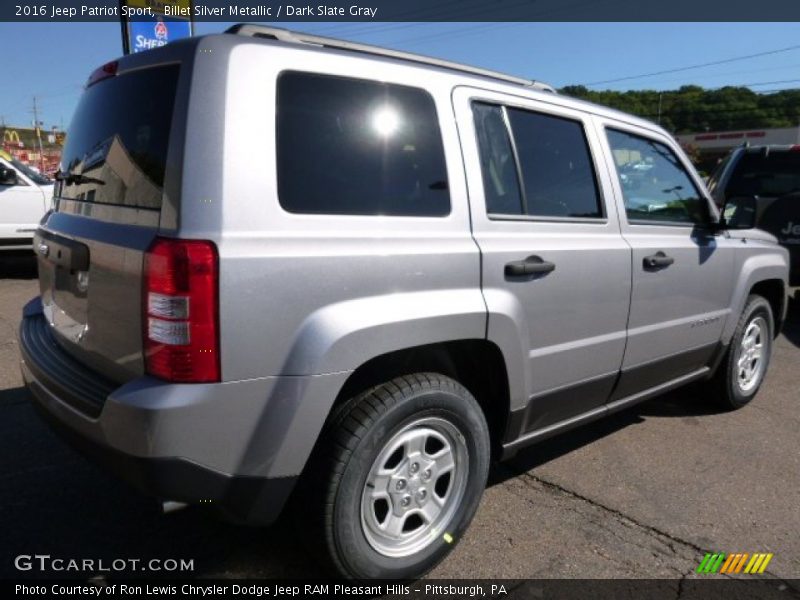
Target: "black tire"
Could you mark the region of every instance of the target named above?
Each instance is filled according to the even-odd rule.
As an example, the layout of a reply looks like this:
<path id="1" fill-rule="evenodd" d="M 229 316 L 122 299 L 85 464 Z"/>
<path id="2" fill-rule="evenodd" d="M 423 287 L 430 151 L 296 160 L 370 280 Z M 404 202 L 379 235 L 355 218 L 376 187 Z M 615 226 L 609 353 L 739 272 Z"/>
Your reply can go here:
<path id="1" fill-rule="evenodd" d="M 490 459 L 490 442 L 488 428 L 482 410 L 471 394 L 454 380 L 436 373 L 420 373 L 396 378 L 347 400 L 331 417 L 317 445 L 305 479 L 305 514 L 299 517 L 312 527 L 311 540 L 323 554 L 322 559 L 335 574 L 349 579 L 414 579 L 422 576 L 442 560 L 460 539 L 474 516 L 486 483 Z M 378 550 L 367 535 L 374 535 L 366 523 L 363 511 L 381 501 L 368 499 L 367 477 L 375 472 L 375 466 L 390 450 L 390 443 L 401 443 L 403 456 L 396 469 L 419 466 L 414 456 L 429 460 L 427 432 L 432 424 L 446 428 L 460 451 L 466 448 L 467 455 L 454 456 L 451 486 L 458 482 L 460 493 L 446 487 L 444 506 L 449 506 L 448 511 L 442 510 L 440 527 L 433 527 L 439 520 L 422 525 L 430 530 L 419 542 L 427 545 L 404 556 L 388 556 Z M 422 476 L 433 477 L 428 468 L 411 476 L 405 471 L 407 492 L 419 497 Z M 406 456 L 408 442 L 397 442 L 407 436 L 421 436 L 423 452 Z M 393 517 L 393 510 L 422 510 L 413 506 L 405 509 L 393 496 L 385 500 L 389 511 L 384 518 Z M 429 478 L 427 485 L 431 495 L 439 482 Z M 458 470 L 458 461 L 468 466 L 462 475 Z M 411 520 L 410 515 L 403 514 L 403 528 Z M 396 479 L 390 481 L 386 488 L 394 489 Z"/>
<path id="2" fill-rule="evenodd" d="M 730 344 L 723 359 L 711 381 L 711 389 L 714 401 L 725 410 L 734 410 L 744 407 L 755 397 L 767 372 L 771 356 L 774 332 L 774 322 L 771 307 L 768 301 L 759 295 L 752 295 L 748 298 L 738 322 Z M 766 324 L 767 331 L 761 334 L 763 364 L 757 379 L 751 387 L 743 387 L 740 382 L 740 374 L 738 364 L 742 351 L 742 341 L 750 326 L 759 319 Z"/>

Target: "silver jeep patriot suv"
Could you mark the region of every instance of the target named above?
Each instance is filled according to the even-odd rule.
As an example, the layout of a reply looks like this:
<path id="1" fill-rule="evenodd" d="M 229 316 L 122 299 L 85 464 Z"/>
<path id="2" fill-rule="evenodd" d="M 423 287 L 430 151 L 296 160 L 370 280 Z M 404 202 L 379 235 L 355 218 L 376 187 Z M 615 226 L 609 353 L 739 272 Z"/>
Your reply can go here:
<path id="1" fill-rule="evenodd" d="M 209 502 L 234 520 L 269 524 L 285 507 L 301 508 L 320 553 L 336 572 L 350 578 L 406 578 L 420 576 L 440 561 L 463 535 L 480 501 L 491 459 L 506 459 L 520 448 L 689 382 L 706 380 L 709 394 L 731 410 L 751 402 L 763 380 L 786 307 L 787 253 L 770 234 L 752 228 L 753 198 L 732 199 L 720 215 L 675 140 L 651 122 L 556 94 L 550 86 L 470 67 L 368 46 L 251 25 L 121 58 L 92 73 L 69 130 L 53 204 L 35 235 L 41 295 L 26 305 L 20 331 L 22 371 L 40 415 L 93 458 L 157 498 L 187 503 Z"/>

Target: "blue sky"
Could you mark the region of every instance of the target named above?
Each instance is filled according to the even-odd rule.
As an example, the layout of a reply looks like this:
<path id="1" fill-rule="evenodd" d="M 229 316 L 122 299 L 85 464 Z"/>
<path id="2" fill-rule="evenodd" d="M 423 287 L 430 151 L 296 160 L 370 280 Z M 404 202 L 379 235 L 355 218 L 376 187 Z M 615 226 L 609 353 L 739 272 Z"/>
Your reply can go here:
<path id="1" fill-rule="evenodd" d="M 593 86 L 594 89 L 675 89 L 687 83 L 711 87 L 750 84 L 753 90 L 766 91 L 800 86 L 800 23 L 348 23 L 316 22 L 281 26 L 421 53 L 537 79 L 556 85 L 582 84 L 644 74 L 797 46 L 791 50 L 719 65 Z M 2 63 L 3 85 L 0 94 L 0 117 L 8 124 L 23 126 L 31 124 L 32 96 L 37 96 L 45 126 L 67 126 L 87 76 L 93 69 L 121 53 L 120 28 L 117 23 L 0 23 L 0 38 L 4 50 Z M 229 24 L 197 23 L 196 34 L 220 32 Z"/>

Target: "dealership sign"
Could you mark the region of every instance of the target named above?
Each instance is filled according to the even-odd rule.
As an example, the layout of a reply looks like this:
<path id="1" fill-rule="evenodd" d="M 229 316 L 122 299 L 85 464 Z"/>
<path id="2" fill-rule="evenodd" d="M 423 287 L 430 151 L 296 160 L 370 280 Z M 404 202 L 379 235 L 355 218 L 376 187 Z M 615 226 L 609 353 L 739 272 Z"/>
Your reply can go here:
<path id="1" fill-rule="evenodd" d="M 168 17 L 164 13 L 175 14 L 191 14 L 191 0 L 121 0 L 121 5 L 130 10 L 120 12 L 131 16 L 122 16 L 123 49 L 126 54 L 140 52 L 163 46 L 172 41 L 192 36 L 192 22 L 190 18 Z"/>
<path id="2" fill-rule="evenodd" d="M 129 38 L 129 53 L 135 53 L 162 46 L 171 41 L 191 36 L 191 25 L 189 21 L 158 16 L 149 19 L 133 21 L 128 24 Z"/>

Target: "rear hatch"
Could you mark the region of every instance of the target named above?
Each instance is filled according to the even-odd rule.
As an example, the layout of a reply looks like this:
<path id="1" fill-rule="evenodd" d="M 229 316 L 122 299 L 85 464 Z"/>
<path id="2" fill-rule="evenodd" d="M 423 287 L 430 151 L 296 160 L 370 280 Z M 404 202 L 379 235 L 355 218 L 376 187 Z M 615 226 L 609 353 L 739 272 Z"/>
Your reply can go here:
<path id="1" fill-rule="evenodd" d="M 86 365 L 121 383 L 144 373 L 142 330 L 142 276 L 144 255 L 159 230 L 164 197 L 179 169 L 170 168 L 170 142 L 176 128 L 173 121 L 180 65 L 174 64 L 148 66 L 117 72 L 116 62 L 97 71 L 82 97 L 69 128 L 60 166 L 60 179 L 55 188 L 53 209 L 36 234 L 34 248 L 38 254 L 40 289 L 44 313 L 57 344 Z"/>

